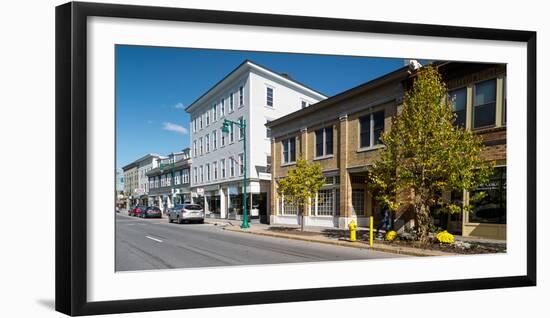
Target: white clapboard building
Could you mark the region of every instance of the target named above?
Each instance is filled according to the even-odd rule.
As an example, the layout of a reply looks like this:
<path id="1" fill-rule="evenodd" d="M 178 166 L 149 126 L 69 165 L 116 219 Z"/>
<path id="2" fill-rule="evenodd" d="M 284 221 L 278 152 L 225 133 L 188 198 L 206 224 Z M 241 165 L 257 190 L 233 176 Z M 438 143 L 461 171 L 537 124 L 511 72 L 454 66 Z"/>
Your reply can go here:
<path id="1" fill-rule="evenodd" d="M 270 213 L 269 194 L 271 178 L 269 169 L 270 163 L 270 131 L 264 126 L 267 122 L 303 108 L 326 98 L 326 96 L 292 79 L 288 74 L 275 72 L 248 60 L 246 60 L 186 108 L 191 120 L 191 135 L 190 145 L 192 154 L 191 177 L 191 194 L 194 202 L 203 205 L 208 214 L 223 218 L 242 219 L 243 194 L 242 196 L 244 167 L 243 160 L 243 132 L 236 127 L 228 133 L 222 133 L 221 128 L 225 118 L 236 122 L 243 118 L 247 124 L 246 134 L 247 146 L 247 204 L 251 217 L 266 220 Z"/>

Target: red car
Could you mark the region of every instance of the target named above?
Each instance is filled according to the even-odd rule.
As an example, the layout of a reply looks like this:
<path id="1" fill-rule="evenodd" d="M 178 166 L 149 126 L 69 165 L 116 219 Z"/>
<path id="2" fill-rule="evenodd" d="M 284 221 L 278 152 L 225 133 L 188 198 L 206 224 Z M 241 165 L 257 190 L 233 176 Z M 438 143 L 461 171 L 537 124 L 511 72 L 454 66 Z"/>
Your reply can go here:
<path id="1" fill-rule="evenodd" d="M 144 212 L 146 211 L 147 207 L 148 206 L 138 206 L 140 205 L 136 206 L 128 212 L 129 216 L 134 216 L 141 217 Z"/>

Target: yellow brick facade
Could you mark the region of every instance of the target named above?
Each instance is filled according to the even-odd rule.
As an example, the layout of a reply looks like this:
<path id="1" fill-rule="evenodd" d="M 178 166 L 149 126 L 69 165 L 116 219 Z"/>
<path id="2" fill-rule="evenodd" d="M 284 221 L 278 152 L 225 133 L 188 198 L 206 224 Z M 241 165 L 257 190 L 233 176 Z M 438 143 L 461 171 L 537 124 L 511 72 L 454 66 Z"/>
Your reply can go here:
<path id="1" fill-rule="evenodd" d="M 305 158 L 311 163 L 315 162 L 320 164 L 326 176 L 339 176 L 339 184 L 335 186 L 339 197 L 337 204 L 340 212 L 334 216 L 333 225 L 344 229 L 351 219 L 356 219 L 360 225 L 364 225 L 368 216 L 378 216 L 375 212 L 375 203 L 362 180 L 369 166 L 379 158 L 379 145 L 364 149 L 360 149 L 360 119 L 378 111 L 384 111 L 384 131 L 391 129 L 392 119 L 396 116 L 401 105 L 405 90 L 410 82 L 409 73 L 403 70 L 391 75 L 391 79 L 384 78 L 375 85 L 364 85 L 338 95 L 312 106 L 310 110 L 302 110 L 281 119 L 272 126 L 272 172 L 271 207 L 272 215 L 276 222 L 279 215 L 279 199 L 277 193 L 277 180 L 285 177 L 290 169 L 295 168 L 294 164 L 283 164 L 282 159 L 282 141 L 288 138 L 296 138 L 296 158 Z M 445 74 L 451 78 L 446 80 L 450 87 L 468 87 L 468 96 L 471 97 L 474 83 L 491 78 L 497 78 L 497 119 L 494 127 L 478 130 L 487 146 L 482 155 L 485 159 L 496 161 L 499 166 L 506 166 L 506 126 L 502 118 L 504 100 L 503 89 L 505 74 L 505 66 L 490 66 L 453 78 L 453 72 Z M 489 224 L 469 223 L 468 214 L 464 212 L 461 228 L 463 235 L 502 239 L 506 237 L 506 224 Z M 315 158 L 315 131 L 325 127 L 333 127 L 333 154 L 322 158 Z M 471 101 L 468 101 L 467 128 L 471 130 L 472 110 Z M 362 201 L 352 202 L 353 190 L 363 194 Z M 312 218 L 309 205 L 303 210 L 303 215 Z M 357 211 L 357 206 L 361 206 L 364 211 Z M 467 203 L 468 194 L 464 193 L 464 198 Z"/>

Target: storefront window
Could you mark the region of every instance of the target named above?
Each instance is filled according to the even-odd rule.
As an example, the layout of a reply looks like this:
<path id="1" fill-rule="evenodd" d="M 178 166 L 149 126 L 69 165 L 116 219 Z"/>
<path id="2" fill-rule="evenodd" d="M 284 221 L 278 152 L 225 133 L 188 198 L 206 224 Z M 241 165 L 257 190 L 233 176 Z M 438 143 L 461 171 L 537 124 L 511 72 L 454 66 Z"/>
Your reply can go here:
<path id="1" fill-rule="evenodd" d="M 298 206 L 299 205 L 294 202 L 285 200 L 283 195 L 279 200 L 279 212 L 284 215 L 297 215 L 298 213 Z"/>
<path id="2" fill-rule="evenodd" d="M 229 209 L 229 213 L 233 213 L 237 215 L 242 215 L 243 213 L 243 198 L 242 194 L 238 194 L 234 195 L 230 195 Z"/>
<path id="3" fill-rule="evenodd" d="M 332 189 L 329 189 L 325 190 L 321 190 L 318 192 L 317 199 L 317 215 L 324 216 L 330 216 L 333 214 L 334 206 L 334 200 L 333 191 Z"/>
<path id="4" fill-rule="evenodd" d="M 213 195 L 211 196 L 207 196 L 206 199 L 208 206 L 208 210 L 213 213 L 220 213 L 220 196 L 218 195 Z"/>
<path id="5" fill-rule="evenodd" d="M 506 224 L 506 167 L 497 167 L 488 183 L 471 192 L 470 195 L 470 205 L 473 207 L 469 214 L 469 222 L 476 223 L 487 223 Z M 471 199 L 481 192 L 486 194 L 480 199 L 474 201 Z"/>
<path id="6" fill-rule="evenodd" d="M 364 215 L 365 213 L 365 190 L 363 189 L 353 189 L 352 192 L 352 214 L 355 215 Z"/>

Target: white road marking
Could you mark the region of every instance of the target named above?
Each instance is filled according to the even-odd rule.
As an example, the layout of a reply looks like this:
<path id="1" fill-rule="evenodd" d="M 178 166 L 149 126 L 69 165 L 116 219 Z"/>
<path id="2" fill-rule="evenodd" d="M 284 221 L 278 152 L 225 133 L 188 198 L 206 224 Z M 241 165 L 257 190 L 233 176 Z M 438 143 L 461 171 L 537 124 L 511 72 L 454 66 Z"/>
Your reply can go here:
<path id="1" fill-rule="evenodd" d="M 152 237 L 148 236 L 146 236 L 146 238 L 159 242 L 164 242 L 162 240 Z"/>

